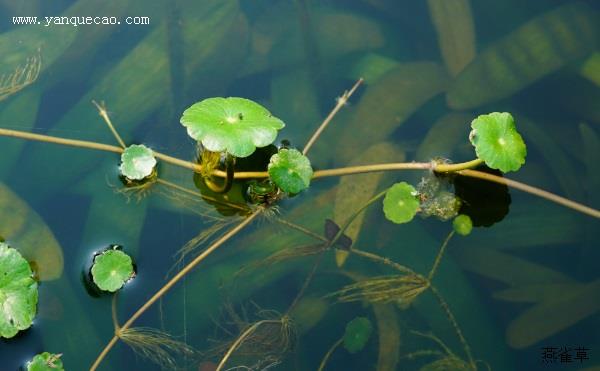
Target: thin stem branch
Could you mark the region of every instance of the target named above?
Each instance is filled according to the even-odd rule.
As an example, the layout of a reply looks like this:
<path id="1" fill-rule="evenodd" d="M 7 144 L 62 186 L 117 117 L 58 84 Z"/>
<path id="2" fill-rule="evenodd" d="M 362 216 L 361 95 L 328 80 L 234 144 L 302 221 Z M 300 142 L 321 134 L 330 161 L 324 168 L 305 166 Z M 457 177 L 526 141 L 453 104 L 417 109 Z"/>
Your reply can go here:
<path id="1" fill-rule="evenodd" d="M 566 207 L 596 218 L 600 218 L 600 211 L 565 198 L 532 186 L 513 180 L 480 171 L 472 170 L 462 170 L 457 172 L 459 175 L 476 178 L 506 185 L 548 200 Z"/>
<path id="2" fill-rule="evenodd" d="M 475 170 L 467 169 L 456 171 L 459 175 L 477 178 L 505 185 L 532 194 L 593 217 L 600 218 L 600 211 L 532 186 L 502 177 Z M 364 173 L 398 170 L 429 170 L 438 171 L 441 165 L 433 165 L 429 163 L 387 163 L 320 170 L 314 172 L 313 179 L 325 177 L 349 175 Z M 69 139 L 0 128 L 0 136 L 5 136 L 77 147 L 99 150 L 121 154 L 124 150 L 119 147 L 95 142 Z M 199 173 L 202 169 L 201 165 L 154 151 L 155 157 L 171 164 L 192 170 Z M 269 174 L 265 171 L 239 172 L 234 173 L 234 179 L 250 179 L 267 178 Z M 221 177 L 227 177 L 226 171 L 214 170 L 211 175 Z M 458 163 L 452 166 L 463 166 Z M 442 166 L 442 170 L 447 169 Z"/>
<path id="3" fill-rule="evenodd" d="M 349 91 L 345 91 L 342 96 L 338 98 L 335 106 L 329 114 L 314 133 L 309 140 L 302 151 L 303 155 L 306 155 L 310 149 L 331 121 L 342 107 L 345 106 L 349 98 L 362 83 L 364 78 L 360 78 L 353 86 Z"/>
<path id="4" fill-rule="evenodd" d="M 264 324 L 273 323 L 280 323 L 280 320 L 262 320 L 255 323 L 243 332 L 230 347 L 224 356 L 221 360 L 215 371 L 220 371 L 224 366 L 235 350 L 240 346 L 243 341 L 255 331 L 259 327 Z"/>
<path id="5" fill-rule="evenodd" d="M 453 164 L 440 164 L 436 163 L 433 169 L 437 172 L 456 172 L 456 171 L 468 169 L 476 167 L 484 163 L 484 161 L 480 159 L 475 159 L 470 161 L 461 163 Z"/>
<path id="6" fill-rule="evenodd" d="M 92 103 L 95 105 L 99 112 L 99 114 L 103 119 L 112 133 L 116 140 L 123 149 L 125 149 L 126 145 L 122 138 L 117 131 L 113 125 L 111 120 L 109 116 L 104 103 L 102 101 L 99 105 L 95 100 L 92 100 Z"/>
<path id="7" fill-rule="evenodd" d="M 460 328 L 456 319 L 450 309 L 448 305 L 439 292 L 432 284 L 430 287 L 431 291 L 446 314 L 450 323 L 453 327 L 460 341 L 463 346 L 464 350 L 470 364 L 475 371 L 476 366 L 475 364 L 470 347 L 467 342 Z"/>
<path id="8" fill-rule="evenodd" d="M 453 229 L 448 235 L 441 246 L 439 251 L 437 255 L 436 256 L 434 263 L 428 275 L 428 279 L 430 282 L 433 278 L 441 261 L 450 239 L 454 236 L 455 232 Z"/>
<path id="9" fill-rule="evenodd" d="M 263 212 L 264 208 L 258 208 L 243 221 L 221 237 L 210 246 L 175 275 L 133 314 L 116 333 L 98 357 L 90 369 L 90 371 L 96 370 L 100 363 L 110 350 L 116 343 L 119 337 L 119 332 L 126 330 L 149 308 L 176 284 L 182 278 L 219 247 L 251 223 L 257 217 Z"/>
<path id="10" fill-rule="evenodd" d="M 410 274 L 419 275 L 414 271 L 407 267 L 397 263 L 388 258 L 362 250 L 357 249 L 355 248 L 351 248 L 350 251 L 352 253 L 367 259 L 377 262 L 381 264 L 386 265 L 402 273 L 406 274 Z"/>
<path id="11" fill-rule="evenodd" d="M 329 359 L 333 353 L 343 342 L 344 338 L 342 337 L 332 345 L 332 346 L 325 355 L 320 364 L 318 371 L 323 371 Z"/>

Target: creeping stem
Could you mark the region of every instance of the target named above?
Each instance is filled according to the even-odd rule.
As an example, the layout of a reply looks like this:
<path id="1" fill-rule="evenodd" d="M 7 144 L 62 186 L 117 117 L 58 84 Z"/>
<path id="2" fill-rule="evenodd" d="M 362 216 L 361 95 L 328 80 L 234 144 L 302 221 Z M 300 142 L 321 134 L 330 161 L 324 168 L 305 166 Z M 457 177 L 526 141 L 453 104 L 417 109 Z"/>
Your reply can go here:
<path id="1" fill-rule="evenodd" d="M 234 174 L 234 158 L 230 154 L 226 154 L 225 161 L 225 168 L 226 176 L 223 185 L 218 185 L 209 177 L 204 178 L 204 182 L 211 191 L 218 193 L 227 193 L 231 188 L 233 184 Z"/>

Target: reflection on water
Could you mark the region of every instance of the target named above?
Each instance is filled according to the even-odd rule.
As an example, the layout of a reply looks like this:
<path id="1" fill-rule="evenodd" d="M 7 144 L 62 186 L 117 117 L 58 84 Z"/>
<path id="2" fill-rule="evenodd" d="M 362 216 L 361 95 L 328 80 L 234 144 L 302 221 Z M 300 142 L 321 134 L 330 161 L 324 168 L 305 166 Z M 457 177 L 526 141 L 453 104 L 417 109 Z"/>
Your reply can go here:
<path id="1" fill-rule="evenodd" d="M 91 101 L 103 102 L 126 144 L 143 143 L 155 150 L 192 161 L 199 153 L 178 121 L 184 108 L 210 96 L 242 96 L 259 102 L 287 124 L 276 142 L 301 148 L 346 89 L 362 76 L 364 83 L 315 144 L 309 155 L 316 170 L 339 166 L 449 158 L 456 162 L 472 160 L 473 150 L 467 139 L 470 120 L 483 112 L 511 111 L 528 146 L 527 164 L 509 176 L 596 208 L 600 207 L 599 190 L 600 122 L 599 6 L 593 1 L 507 1 L 432 0 L 417 2 L 387 0 L 317 1 L 114 1 L 74 0 L 15 2 L 0 0 L 0 128 L 118 145 Z M 384 219 L 380 201 L 360 214 L 339 237 L 337 232 L 359 208 L 392 183 L 403 179 L 417 185 L 425 173 L 389 172 L 314 180 L 309 190 L 285 200 L 211 255 L 138 319 L 100 366 L 100 370 L 213 369 L 231 349 L 225 368 L 316 370 L 331 349 L 325 369 L 430 370 L 533 370 L 554 367 L 571 370 L 597 367 L 599 288 L 598 220 L 517 191 L 489 192 L 476 183 L 457 178 L 453 185 L 463 201 L 461 211 L 472 215 L 476 227 L 469 237 L 454 236 L 447 241 L 447 251 L 431 281 L 425 279 L 452 225 L 432 217 L 397 226 Z M 117 154 L 4 137 L 0 139 L 0 235 L 31 262 L 40 281 L 38 313 L 32 328 L 0 343 L 1 370 L 14 370 L 42 350 L 61 354 L 67 370 L 87 370 L 114 333 L 112 315 L 121 325 L 164 283 L 257 206 L 251 203 L 274 198 L 267 183 L 238 181 L 226 195 L 211 192 L 199 176 L 186 169 L 159 163 L 159 181 L 140 199 L 122 192 Z M 112 244 L 120 245 L 135 258 L 138 274 L 116 297 L 88 295 L 81 278 L 95 253 Z M 123 21 L 120 25 L 16 25 L 16 17 L 107 16 Z M 356 317 L 367 317 L 374 328 L 364 348 L 351 354 L 340 339 L 347 324 Z M 236 164 L 237 171 L 262 171 L 274 147 Z M 147 15 L 149 24 L 127 25 L 126 18 Z"/>

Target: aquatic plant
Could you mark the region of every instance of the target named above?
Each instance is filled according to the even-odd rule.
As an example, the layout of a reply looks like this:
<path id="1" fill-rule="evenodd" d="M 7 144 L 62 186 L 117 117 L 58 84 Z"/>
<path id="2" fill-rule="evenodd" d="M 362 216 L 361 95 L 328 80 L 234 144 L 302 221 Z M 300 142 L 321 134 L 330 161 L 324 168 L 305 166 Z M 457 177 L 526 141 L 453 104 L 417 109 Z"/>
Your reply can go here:
<path id="1" fill-rule="evenodd" d="M 468 215 L 462 214 L 456 217 L 453 221 L 453 228 L 455 232 L 463 236 L 466 236 L 470 234 L 472 230 L 473 225 L 471 219 Z"/>
<path id="2" fill-rule="evenodd" d="M 17 250 L 0 241 L 0 337 L 7 338 L 12 338 L 20 331 L 28 329 L 31 325 L 36 314 L 38 298 L 38 286 L 33 277 L 33 273 L 28 263 Z"/>
<path id="3" fill-rule="evenodd" d="M 372 327 L 371 323 L 367 318 L 363 317 L 358 317 L 347 323 L 343 339 L 343 343 L 344 347 L 347 351 L 351 353 L 355 353 L 362 350 L 366 345 L 369 339 L 372 332 Z"/>
<path id="4" fill-rule="evenodd" d="M 335 115 L 345 105 L 361 80 L 339 98 L 335 107 L 309 140 L 302 151 L 286 148 L 279 149 L 261 169 L 250 171 L 236 169 L 236 160 L 250 156 L 259 148 L 271 144 L 284 123 L 259 104 L 243 98 L 210 98 L 195 104 L 184 112 L 181 121 L 191 137 L 198 141 L 202 159 L 200 163 L 180 159 L 140 146 L 127 146 L 112 124 L 104 106 L 97 105 L 100 114 L 111 130 L 119 146 L 57 137 L 0 128 L 2 135 L 106 151 L 123 155 L 121 169 L 125 177 L 135 181 L 156 176 L 156 182 L 188 195 L 213 202 L 210 197 L 159 178 L 154 170 L 157 160 L 187 169 L 202 175 L 209 189 L 224 194 L 230 190 L 234 181 L 246 182 L 253 204 L 241 208 L 240 222 L 216 238 L 217 227 L 208 234 L 200 234 L 190 246 L 206 242 L 208 246 L 172 277 L 122 325 L 115 324 L 115 334 L 90 368 L 94 371 L 119 339 L 134 345 L 143 343 L 141 353 L 149 357 L 162 351 L 151 349 L 168 341 L 152 332 L 137 331 L 132 325 L 142 314 L 207 257 L 262 215 L 270 213 L 283 198 L 308 188 L 313 180 L 326 177 L 399 170 L 426 170 L 430 176 L 471 177 L 516 188 L 598 218 L 600 213 L 596 210 L 528 185 L 474 169 L 484 163 L 503 172 L 517 170 L 525 161 L 526 147 L 509 113 L 493 113 L 476 118 L 472 124 L 473 130 L 469 138 L 475 148 L 477 159 L 455 164 L 445 160 L 434 159 L 428 162 L 397 162 L 361 165 L 313 171 L 308 152 Z M 419 211 L 424 216 L 434 216 L 447 221 L 457 214 L 462 201 L 448 190 L 419 189 L 405 182 L 397 183 L 373 196 L 340 225 L 326 220 L 324 236 L 288 222 L 289 226 L 319 241 L 296 249 L 289 247 L 275 253 L 264 261 L 268 264 L 274 264 L 294 257 L 316 255 L 316 260 L 299 293 L 290 306 L 290 311 L 308 287 L 324 253 L 333 249 L 379 263 L 395 270 L 394 274 L 367 278 L 346 286 L 330 295 L 342 301 L 364 300 L 377 303 L 394 302 L 404 309 L 427 291 L 434 296 L 463 346 L 469 367 L 473 368 L 474 362 L 469 346 L 449 306 L 432 283 L 445 251 L 453 235 L 465 233 L 470 229 L 465 218 L 460 216 L 454 220 L 455 231 L 450 232 L 444 241 L 427 276 L 382 256 L 359 249 L 346 233 L 351 224 L 371 205 L 382 198 L 385 217 L 396 223 L 408 223 Z M 282 315 L 249 323 L 240 329 L 240 335 L 230 342 L 219 366 L 223 367 L 231 356 L 247 347 L 262 356 L 290 350 L 292 342 L 293 326 L 287 312 Z M 133 275 L 131 260 L 123 259 L 115 249 L 98 256 L 91 274 L 99 287 L 114 291 Z M 439 85 L 423 87 L 419 101 L 437 93 Z M 433 369 L 459 364 L 449 355 L 439 361 Z M 394 74 L 395 78 L 406 78 L 413 68 L 407 68 L 403 73 Z M 225 179 L 223 185 L 218 186 L 212 183 L 215 178 Z M 412 110 L 403 108 L 398 114 L 407 115 Z M 105 259 L 108 267 L 96 268 Z M 231 207 L 233 202 L 217 200 Z M 397 103 L 388 99 L 388 106 Z M 327 354 L 331 354 L 340 341 Z M 377 100 L 376 94 L 370 99 Z"/>
<path id="5" fill-rule="evenodd" d="M 64 371 L 64 367 L 61 358 L 62 354 L 54 354 L 47 352 L 43 352 L 43 353 L 35 355 L 32 360 L 27 362 L 26 367 L 27 371 Z"/>
<path id="6" fill-rule="evenodd" d="M 100 253 L 94 257 L 94 261 L 90 272 L 94 283 L 103 291 L 115 292 L 121 288 L 128 281 L 134 277 L 135 273 L 131 257 L 122 251 L 116 248 L 112 248 Z"/>

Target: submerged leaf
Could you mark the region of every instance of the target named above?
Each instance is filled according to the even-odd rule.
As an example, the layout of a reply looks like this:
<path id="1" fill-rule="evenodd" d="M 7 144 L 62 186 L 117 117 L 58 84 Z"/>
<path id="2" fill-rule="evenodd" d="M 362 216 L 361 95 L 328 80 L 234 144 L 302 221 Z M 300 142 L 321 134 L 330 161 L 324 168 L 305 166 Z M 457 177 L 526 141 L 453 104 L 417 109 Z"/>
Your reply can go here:
<path id="1" fill-rule="evenodd" d="M 247 99 L 235 97 L 222 98 L 217 97 L 206 99 L 195 104 L 185 110 L 181 119 L 181 124 L 187 128 L 189 136 L 201 143 L 207 149 L 214 152 L 226 152 L 236 157 L 246 157 L 250 155 L 259 147 L 266 147 L 275 140 L 278 130 L 282 129 L 285 125 L 281 120 L 275 117 L 265 108 L 259 104 Z"/>
<path id="2" fill-rule="evenodd" d="M 313 171 L 309 159 L 296 149 L 281 149 L 279 152 L 271 157 L 268 167 L 269 178 L 280 188 L 285 192 L 292 193 L 298 193 L 306 188 L 310 185 L 310 181 L 313 175 Z"/>
<path id="3" fill-rule="evenodd" d="M 43 353 L 35 355 L 33 359 L 27 363 L 27 371 L 64 371 L 63 361 L 59 358 L 63 355 L 61 354 L 54 354 L 47 352 L 43 352 Z"/>
<path id="4" fill-rule="evenodd" d="M 141 180 L 151 175 L 157 163 L 155 158 L 151 149 L 143 145 L 131 145 L 125 149 L 121 156 L 121 160 L 120 171 L 122 175 L 131 180 Z"/>
<path id="5" fill-rule="evenodd" d="M 514 171 L 518 170 L 525 162 L 525 157 L 527 153 L 526 147 L 521 135 L 517 132 L 512 114 L 505 112 L 501 113 L 497 112 L 478 116 L 471 124 L 472 130 L 469 136 L 471 142 L 475 148 L 478 158 L 484 160 L 487 166 L 494 169 L 498 169 L 503 172 Z"/>
<path id="6" fill-rule="evenodd" d="M 94 283 L 102 290 L 107 291 L 114 292 L 118 290 L 123 286 L 125 282 L 132 278 L 135 274 L 131 257 L 119 250 L 115 249 L 111 249 L 102 253 L 95 257 L 91 272 Z"/>
<path id="7" fill-rule="evenodd" d="M 370 337 L 372 331 L 372 327 L 371 323 L 368 318 L 362 317 L 357 317 L 348 323 L 346 327 L 345 332 L 343 339 L 343 344 L 347 351 L 351 353 L 355 353 L 363 349 L 368 341 Z"/>
<path id="8" fill-rule="evenodd" d="M 346 286 L 328 296 L 333 297 L 337 297 L 340 302 L 349 302 L 366 300 L 373 303 L 387 303 L 394 302 L 404 309 L 408 307 L 416 298 L 430 286 L 429 281 L 420 275 L 414 274 L 408 274 L 404 275 L 397 275 L 368 278 Z"/>
<path id="9" fill-rule="evenodd" d="M 0 337 L 11 338 L 17 334 L 19 330 L 24 330 L 30 327 L 35 316 L 37 307 L 38 297 L 38 288 L 37 284 L 33 278 L 33 273 L 28 263 L 17 250 L 8 246 L 6 243 L 0 242 Z"/>
<path id="10" fill-rule="evenodd" d="M 418 193 L 414 187 L 404 181 L 393 185 L 386 193 L 383 203 L 383 208 L 386 218 L 391 221 L 398 224 L 410 222 L 418 211 L 419 205 Z"/>

